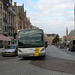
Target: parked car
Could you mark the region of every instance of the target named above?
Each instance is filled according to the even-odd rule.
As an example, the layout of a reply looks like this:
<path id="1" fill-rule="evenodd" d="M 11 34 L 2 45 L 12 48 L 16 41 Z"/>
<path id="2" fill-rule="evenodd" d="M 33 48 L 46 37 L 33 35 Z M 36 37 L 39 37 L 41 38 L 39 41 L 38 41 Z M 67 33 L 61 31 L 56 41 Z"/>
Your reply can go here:
<path id="1" fill-rule="evenodd" d="M 16 45 L 11 45 L 7 46 L 2 52 L 2 56 L 4 57 L 5 56 L 17 56 L 17 51 L 18 49 Z"/>
<path id="2" fill-rule="evenodd" d="M 69 50 L 71 51 L 75 51 L 75 40 L 71 40 L 69 46 Z"/>

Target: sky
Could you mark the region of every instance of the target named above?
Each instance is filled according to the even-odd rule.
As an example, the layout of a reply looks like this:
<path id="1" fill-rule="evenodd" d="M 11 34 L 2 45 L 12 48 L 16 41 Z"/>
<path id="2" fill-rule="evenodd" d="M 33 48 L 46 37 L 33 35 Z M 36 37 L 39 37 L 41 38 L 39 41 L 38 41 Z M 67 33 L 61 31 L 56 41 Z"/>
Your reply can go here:
<path id="1" fill-rule="evenodd" d="M 43 29 L 46 34 L 50 34 L 54 33 L 55 34 L 59 34 L 60 37 L 62 37 L 66 35 L 66 25 L 68 28 L 68 33 L 72 32 L 70 31 L 74 29 L 74 6 L 75 0 L 13 0 L 13 4 L 15 2 L 17 2 L 17 5 L 22 5 L 24 2 L 24 10 L 27 10 L 27 17 L 30 17 L 30 22 L 31 20 L 32 25 L 39 27 L 39 28 Z"/>

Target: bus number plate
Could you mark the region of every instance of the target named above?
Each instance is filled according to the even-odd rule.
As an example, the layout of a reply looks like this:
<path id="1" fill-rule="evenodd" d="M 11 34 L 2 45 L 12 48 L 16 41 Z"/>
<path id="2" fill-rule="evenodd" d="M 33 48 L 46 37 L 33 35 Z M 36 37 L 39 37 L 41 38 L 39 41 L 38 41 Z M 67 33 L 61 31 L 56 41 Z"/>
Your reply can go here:
<path id="1" fill-rule="evenodd" d="M 32 54 L 29 56 L 34 56 Z"/>

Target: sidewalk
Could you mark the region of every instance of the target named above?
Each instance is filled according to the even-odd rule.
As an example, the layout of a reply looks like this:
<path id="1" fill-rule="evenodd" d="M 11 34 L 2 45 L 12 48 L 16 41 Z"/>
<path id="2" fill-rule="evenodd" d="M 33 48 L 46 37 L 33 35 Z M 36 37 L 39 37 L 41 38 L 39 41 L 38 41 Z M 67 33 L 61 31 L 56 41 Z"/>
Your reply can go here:
<path id="1" fill-rule="evenodd" d="M 0 48 L 0 54 L 4 49 L 5 48 Z"/>

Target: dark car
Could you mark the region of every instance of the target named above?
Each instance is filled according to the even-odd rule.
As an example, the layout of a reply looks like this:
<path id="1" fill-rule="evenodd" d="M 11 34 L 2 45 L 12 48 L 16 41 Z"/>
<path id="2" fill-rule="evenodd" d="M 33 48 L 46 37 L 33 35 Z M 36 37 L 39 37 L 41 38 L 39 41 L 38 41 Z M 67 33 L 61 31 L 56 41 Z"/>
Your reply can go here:
<path id="1" fill-rule="evenodd" d="M 71 51 L 75 51 L 75 40 L 71 40 L 69 46 L 69 50 Z"/>
<path id="2" fill-rule="evenodd" d="M 8 45 L 10 46 L 6 46 L 8 47 L 6 48 L 2 51 L 2 55 L 3 57 L 6 56 L 17 56 L 17 46 L 15 45 Z"/>

